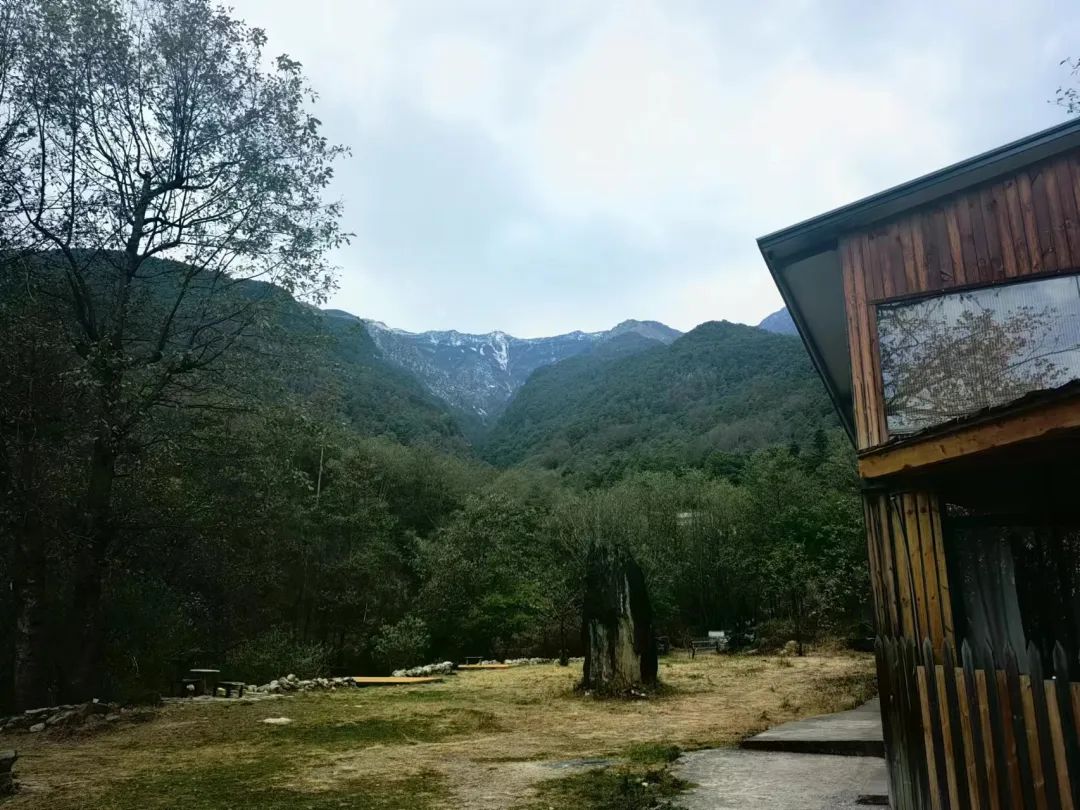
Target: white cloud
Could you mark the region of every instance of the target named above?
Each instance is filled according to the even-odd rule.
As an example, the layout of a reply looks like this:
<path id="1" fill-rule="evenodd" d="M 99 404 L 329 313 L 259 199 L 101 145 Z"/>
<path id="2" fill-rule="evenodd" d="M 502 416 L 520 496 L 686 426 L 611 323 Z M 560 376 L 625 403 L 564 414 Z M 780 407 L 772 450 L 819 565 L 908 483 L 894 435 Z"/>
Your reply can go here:
<path id="1" fill-rule="evenodd" d="M 924 72 L 913 70 L 911 60 L 881 64 L 875 74 L 856 76 L 820 67 L 799 51 L 779 60 L 736 41 L 719 45 L 702 24 L 672 16 L 654 3 L 637 3 L 621 8 L 568 60 L 551 68 L 541 82 L 531 120 L 521 127 L 515 146 L 523 166 L 546 205 L 566 216 L 619 218 L 636 231 L 661 237 L 682 222 L 710 221 L 782 224 L 793 216 L 806 216 L 869 191 L 874 165 L 886 162 L 901 171 L 903 166 L 931 167 L 949 153 L 950 128 L 928 105 Z"/>
<path id="2" fill-rule="evenodd" d="M 494 135 L 501 127 L 505 89 L 506 56 L 503 50 L 494 43 L 478 37 L 454 33 L 439 33 L 426 40 L 415 49 L 412 80 L 415 84 L 420 102 L 430 114 L 447 122 L 464 123 L 492 130 Z"/>
<path id="3" fill-rule="evenodd" d="M 718 86 L 719 66 L 702 31 L 665 17 L 649 4 L 624 7 L 594 32 L 580 51 L 541 78 L 535 108 L 520 134 L 517 149 L 535 187 L 551 208 L 566 215 L 622 218 L 637 227 L 653 228 L 686 210 L 686 203 L 712 187 L 722 162 L 715 147 L 723 137 L 725 118 L 722 89 Z"/>
<path id="4" fill-rule="evenodd" d="M 323 97 L 320 113 L 360 155 L 334 187 L 346 200 L 347 227 L 365 237 L 346 252 L 340 305 L 411 328 L 440 327 L 545 331 L 536 312 L 549 322 L 547 331 L 608 326 L 591 320 L 621 311 L 686 328 L 712 316 L 755 321 L 780 303 L 754 247 L 755 237 L 1047 125 L 1059 116 L 1045 101 L 1064 77 L 1055 67 L 1079 34 L 1077 9 L 1056 0 L 946 4 L 930 0 L 902 5 L 800 2 L 739 5 L 667 0 L 453 0 L 235 0 L 245 16 L 268 27 L 272 50 L 286 50 L 303 60 Z M 412 220 L 398 228 L 377 216 L 381 209 Z M 469 195 L 444 186 L 471 183 Z M 516 282 L 526 302 L 513 301 Z M 408 144 L 408 160 L 393 145 Z"/>

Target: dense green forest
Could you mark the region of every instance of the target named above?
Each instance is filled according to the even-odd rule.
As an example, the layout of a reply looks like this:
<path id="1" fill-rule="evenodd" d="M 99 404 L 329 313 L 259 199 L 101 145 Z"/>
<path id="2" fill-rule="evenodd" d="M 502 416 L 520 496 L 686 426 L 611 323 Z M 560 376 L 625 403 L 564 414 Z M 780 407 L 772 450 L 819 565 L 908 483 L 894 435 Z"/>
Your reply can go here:
<path id="1" fill-rule="evenodd" d="M 629 344 L 604 344 L 596 351 L 537 370 L 519 392 L 484 443 L 484 456 L 499 465 L 521 464 L 559 470 L 589 485 L 609 482 L 634 469 L 661 469 L 689 465 L 724 471 L 739 454 L 775 444 L 804 443 L 818 431 L 839 430 L 836 417 L 799 340 L 738 324 L 710 321 L 666 346 L 628 334 Z"/>
<path id="2" fill-rule="evenodd" d="M 322 138 L 299 65 L 283 57 L 267 70 L 263 37 L 209 2 L 143 2 L 139 21 L 113 0 L 37 0 L 4 6 L 0 26 L 0 342 L 0 526 L 4 539 L 0 564 L 0 705 L 22 707 L 97 696 L 133 699 L 174 689 L 176 672 L 196 655 L 247 681 L 297 674 L 378 672 L 435 658 L 556 653 L 578 647 L 583 553 L 591 542 L 626 543 L 645 570 L 660 632 L 676 638 L 721 627 L 754 645 L 858 632 L 867 594 L 853 459 L 797 340 L 727 323 L 705 324 L 668 347 L 622 342 L 536 372 L 479 449 L 466 441 L 452 413 L 406 374 L 384 363 L 357 321 L 317 309 L 333 280 L 325 255 L 342 241 L 340 207 L 321 196 L 343 150 Z"/>

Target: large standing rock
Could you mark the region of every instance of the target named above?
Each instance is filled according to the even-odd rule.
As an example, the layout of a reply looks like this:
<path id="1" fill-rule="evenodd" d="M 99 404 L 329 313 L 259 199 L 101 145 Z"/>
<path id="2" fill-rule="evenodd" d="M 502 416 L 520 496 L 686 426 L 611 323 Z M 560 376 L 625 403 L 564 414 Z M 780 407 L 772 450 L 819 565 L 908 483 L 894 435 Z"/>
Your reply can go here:
<path id="1" fill-rule="evenodd" d="M 652 612 L 643 573 L 626 549 L 595 544 L 590 547 L 586 561 L 586 577 L 583 616 L 583 640 L 585 651 L 583 688 L 611 693 L 625 693 L 637 687 L 654 685 L 657 680 L 657 650 L 652 625 Z"/>

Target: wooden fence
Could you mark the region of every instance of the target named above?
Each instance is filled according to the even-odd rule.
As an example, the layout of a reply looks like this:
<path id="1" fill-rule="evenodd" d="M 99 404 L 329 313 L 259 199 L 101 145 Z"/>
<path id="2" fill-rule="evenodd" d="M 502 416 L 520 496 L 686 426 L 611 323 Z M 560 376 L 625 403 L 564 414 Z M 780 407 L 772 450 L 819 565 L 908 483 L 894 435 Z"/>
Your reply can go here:
<path id="1" fill-rule="evenodd" d="M 878 638 L 876 647 L 882 714 L 893 804 L 899 810 L 1080 810 L 1080 683 L 1073 682 L 1069 658 L 1059 643 L 1050 657 L 1052 677 L 1044 677 L 1042 653 L 1031 644 L 1021 659 L 1010 647 L 996 651 L 985 645 L 977 651 L 964 641 L 959 662 L 947 641 L 937 657 L 929 640 L 920 647 L 909 639 Z"/>

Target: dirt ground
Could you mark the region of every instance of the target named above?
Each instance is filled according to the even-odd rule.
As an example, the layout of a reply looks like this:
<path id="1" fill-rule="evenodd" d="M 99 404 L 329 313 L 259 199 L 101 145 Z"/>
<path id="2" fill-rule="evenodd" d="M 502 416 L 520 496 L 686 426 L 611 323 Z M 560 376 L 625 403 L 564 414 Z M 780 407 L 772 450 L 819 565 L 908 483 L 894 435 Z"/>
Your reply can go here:
<path id="1" fill-rule="evenodd" d="M 574 692 L 581 668 L 544 665 L 460 673 L 434 685 L 356 689 L 254 701 L 240 700 L 170 703 L 145 722 L 125 724 L 86 736 L 61 736 L 58 731 L 0 736 L 0 748 L 16 748 L 21 756 L 15 768 L 22 790 L 5 808 L 98 808 L 120 810 L 181 807 L 190 810 L 217 808 L 420 808 L 445 804 L 471 808 L 511 808 L 533 800 L 537 783 L 590 766 L 579 759 L 631 757 L 634 746 L 656 742 L 688 749 L 730 745 L 767 727 L 799 717 L 851 708 L 871 695 L 874 663 L 870 656 L 838 653 L 793 658 L 699 655 L 695 661 L 679 653 L 661 660 L 662 693 L 643 701 L 600 700 Z M 262 720 L 285 716 L 291 723 L 270 726 Z"/>

